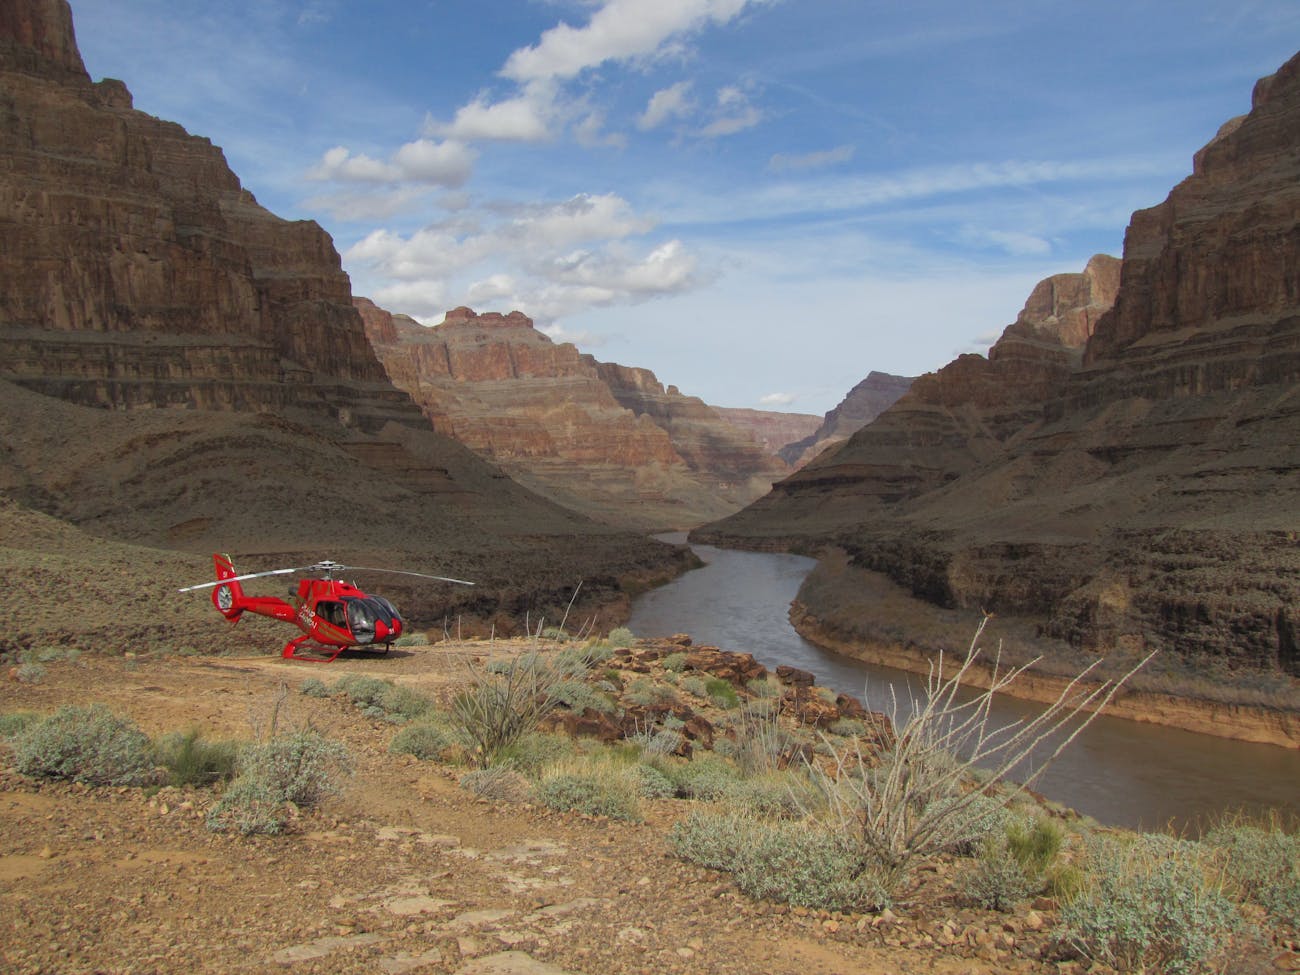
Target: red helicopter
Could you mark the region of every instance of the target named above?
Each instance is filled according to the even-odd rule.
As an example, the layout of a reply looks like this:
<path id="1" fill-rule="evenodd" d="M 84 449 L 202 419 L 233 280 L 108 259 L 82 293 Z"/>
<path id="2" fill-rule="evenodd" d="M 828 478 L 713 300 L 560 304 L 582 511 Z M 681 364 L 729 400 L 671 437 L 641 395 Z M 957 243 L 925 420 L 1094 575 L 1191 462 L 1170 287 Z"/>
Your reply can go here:
<path id="1" fill-rule="evenodd" d="M 213 554 L 217 580 L 179 589 L 182 593 L 211 587 L 213 605 L 227 619 L 236 623 L 245 611 L 292 623 L 304 633 L 286 643 L 281 654 L 283 658 L 323 662 L 333 661 L 345 648 L 382 646 L 384 654 L 402 633 L 404 624 L 394 605 L 383 597 L 365 593 L 352 584 L 335 578 L 336 574 L 349 570 L 385 572 L 464 585 L 472 582 L 413 572 L 342 565 L 328 560 L 304 567 L 284 568 L 237 575 L 229 555 Z M 277 597 L 245 595 L 240 583 L 251 578 L 300 573 L 322 573 L 324 578 L 304 578 L 290 591 L 292 602 Z M 314 656 L 298 654 L 304 644 L 320 653 Z"/>

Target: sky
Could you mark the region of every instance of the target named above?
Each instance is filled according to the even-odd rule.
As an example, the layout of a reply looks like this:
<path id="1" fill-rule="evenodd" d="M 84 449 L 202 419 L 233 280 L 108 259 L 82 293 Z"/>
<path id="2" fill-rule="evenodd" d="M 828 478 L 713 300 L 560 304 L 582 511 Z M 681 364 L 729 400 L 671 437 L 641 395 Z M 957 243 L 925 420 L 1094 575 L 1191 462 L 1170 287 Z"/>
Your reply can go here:
<path id="1" fill-rule="evenodd" d="M 982 0 L 222 0 L 71 0 L 79 46 L 91 76 L 125 80 L 139 109 L 212 140 L 260 203 L 283 218 L 316 220 L 333 238 L 355 293 L 433 326 L 452 308 L 527 313 L 545 333 L 604 360 L 652 369 L 661 381 L 715 405 L 823 414 L 871 370 L 918 376 L 968 352 L 983 353 L 1017 315 L 1034 284 L 1051 274 L 1080 271 L 1094 253 L 1120 254 L 1130 215 L 1162 201 L 1222 123 L 1249 110 L 1252 86 L 1300 50 L 1300 5 L 1293 0 Z"/>

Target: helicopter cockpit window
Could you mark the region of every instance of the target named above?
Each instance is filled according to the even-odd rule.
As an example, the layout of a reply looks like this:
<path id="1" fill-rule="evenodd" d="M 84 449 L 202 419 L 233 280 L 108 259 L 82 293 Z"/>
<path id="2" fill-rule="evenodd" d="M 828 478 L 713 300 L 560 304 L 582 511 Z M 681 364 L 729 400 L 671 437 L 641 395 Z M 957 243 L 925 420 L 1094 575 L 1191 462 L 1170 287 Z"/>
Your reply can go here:
<path id="1" fill-rule="evenodd" d="M 400 634 L 402 623 L 401 619 L 392 603 L 382 597 L 374 596 L 362 597 L 344 597 L 347 613 L 348 623 L 354 639 L 360 644 L 368 644 L 376 641 L 385 642 Z"/>

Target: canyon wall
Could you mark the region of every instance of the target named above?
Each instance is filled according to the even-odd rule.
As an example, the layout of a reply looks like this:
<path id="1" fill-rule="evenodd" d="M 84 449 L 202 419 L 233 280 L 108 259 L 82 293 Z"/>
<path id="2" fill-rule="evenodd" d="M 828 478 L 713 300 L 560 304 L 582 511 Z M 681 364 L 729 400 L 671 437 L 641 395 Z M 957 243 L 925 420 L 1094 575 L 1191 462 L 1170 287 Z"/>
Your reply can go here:
<path id="1" fill-rule="evenodd" d="M 734 511 L 763 493 L 788 468 L 751 438 L 697 398 L 684 396 L 674 387 L 665 387 L 647 370 L 600 362 L 567 343 L 555 344 L 520 312 L 478 314 L 467 308 L 453 309 L 438 326 L 426 327 L 359 297 L 356 302 L 373 344 L 393 380 L 420 404 L 434 428 L 456 438 L 536 491 L 560 503 L 611 523 L 646 530 L 680 529 Z"/>
<path id="2" fill-rule="evenodd" d="M 844 552 L 855 567 L 879 573 L 937 605 L 981 609 L 1037 619 L 1041 633 L 1087 649 L 1126 655 L 1156 649 L 1229 682 L 1247 669 L 1300 674 L 1296 635 L 1300 595 L 1300 250 L 1300 55 L 1257 85 L 1250 114 L 1227 123 L 1193 161 L 1193 171 L 1160 205 L 1133 214 L 1115 289 L 1116 263 L 1095 258 L 1082 277 L 1055 278 L 1041 284 L 987 357 L 965 356 L 917 382 L 893 407 L 839 448 L 814 460 L 754 506 L 699 533 L 719 542 Z M 835 607 L 807 607 L 822 618 L 867 618 L 871 609 L 844 592 Z"/>
<path id="3" fill-rule="evenodd" d="M 801 467 L 824 450 L 848 439 L 854 433 L 874 420 L 907 392 L 914 379 L 874 371 L 850 390 L 839 404 L 827 413 L 820 424 L 802 438 L 791 440 L 779 450 L 779 456 L 793 468 Z"/>

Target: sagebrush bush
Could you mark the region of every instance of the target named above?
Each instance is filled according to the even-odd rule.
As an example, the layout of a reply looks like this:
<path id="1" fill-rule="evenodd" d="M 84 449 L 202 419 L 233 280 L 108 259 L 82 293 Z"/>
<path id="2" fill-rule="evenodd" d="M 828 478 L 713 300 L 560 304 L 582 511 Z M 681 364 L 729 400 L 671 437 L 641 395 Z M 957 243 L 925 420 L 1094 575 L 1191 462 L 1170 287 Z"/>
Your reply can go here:
<path id="1" fill-rule="evenodd" d="M 763 818 L 775 818 L 792 819 L 800 818 L 816 805 L 817 798 L 816 793 L 806 777 L 797 771 L 768 771 L 755 776 L 733 779 L 724 786 L 722 798 L 730 805 Z"/>
<path id="2" fill-rule="evenodd" d="M 459 783 L 461 787 L 483 798 L 514 803 L 521 802 L 527 799 L 531 792 L 531 786 L 528 780 L 519 772 L 509 768 L 499 766 L 473 770 L 460 777 Z"/>
<path id="3" fill-rule="evenodd" d="M 22 774 L 39 777 L 70 780 L 95 785 L 144 785 L 155 778 L 153 747 L 149 739 L 132 721 L 114 715 L 102 705 L 96 704 L 89 707 L 65 706 L 46 718 L 25 725 L 12 739 L 16 768 Z"/>
<path id="4" fill-rule="evenodd" d="M 614 713 L 617 709 L 615 703 L 604 693 L 584 681 L 572 679 L 558 681 L 552 691 L 556 702 L 578 714 L 590 709 L 602 713 Z"/>
<path id="5" fill-rule="evenodd" d="M 1215 970 L 1239 921 L 1238 911 L 1223 889 L 1222 880 L 1199 844 L 1157 834 L 1144 834 L 1127 841 L 1097 835 L 1088 843 L 1083 888 L 1062 906 L 1061 919 L 1068 942 L 1086 958 L 1126 971 L 1146 971 L 1185 975 Z"/>
<path id="6" fill-rule="evenodd" d="M 683 798 L 707 801 L 722 797 L 731 783 L 738 777 L 735 767 L 716 755 L 698 754 L 690 760 L 683 762 L 674 762 L 650 756 L 652 763 L 674 784 L 677 794 Z"/>
<path id="7" fill-rule="evenodd" d="M 851 846 L 832 834 L 805 824 L 767 822 L 743 813 L 695 812 L 674 826 L 669 839 L 671 847 L 678 856 L 701 865 L 733 873 L 739 888 L 751 897 L 773 900 L 815 909 L 857 911 L 875 909 L 888 904 L 887 895 L 873 871 L 854 852 Z"/>
<path id="8" fill-rule="evenodd" d="M 983 909 L 1005 912 L 1012 910 L 1016 904 L 1041 890 L 1041 884 L 1031 877 L 1021 862 L 1010 850 L 1006 838 L 988 838 L 984 843 L 980 855 L 972 866 L 959 879 L 958 890 L 966 900 Z"/>
<path id="9" fill-rule="evenodd" d="M 616 648 L 622 648 L 629 647 L 635 642 L 635 637 L 632 631 L 626 627 L 618 627 L 610 631 L 608 638 L 609 645 Z"/>
<path id="10" fill-rule="evenodd" d="M 206 825 L 211 831 L 235 830 L 242 835 L 277 835 L 284 831 L 289 817 L 283 801 L 266 783 L 250 778 L 240 778 L 232 782 L 206 816 Z"/>
<path id="11" fill-rule="evenodd" d="M 678 673 L 683 672 L 687 658 L 687 654 L 680 651 L 676 651 L 663 658 L 662 665 L 668 672 Z"/>
<path id="12" fill-rule="evenodd" d="M 1234 823 L 1218 826 L 1207 833 L 1202 842 L 1217 854 L 1227 875 L 1236 886 L 1241 897 L 1262 906 L 1274 917 L 1294 927 L 1300 927 L 1300 837 L 1286 832 L 1277 824 Z"/>
<path id="13" fill-rule="evenodd" d="M 704 683 L 705 695 L 716 705 L 725 709 L 733 708 L 739 706 L 739 695 L 730 682 L 722 678 L 711 678 Z"/>
<path id="14" fill-rule="evenodd" d="M 545 805 L 558 811 L 571 811 L 629 821 L 639 821 L 644 818 L 640 802 L 641 782 L 633 767 L 621 766 L 611 762 L 589 761 L 562 764 L 545 772 L 534 787 L 534 796 Z"/>
<path id="15" fill-rule="evenodd" d="M 644 729 L 639 729 L 626 736 L 626 740 L 637 748 L 643 754 L 649 756 L 664 756 L 673 754 L 682 746 L 683 736 L 680 731 L 663 727 L 649 727 Z"/>
<path id="16" fill-rule="evenodd" d="M 35 712 L 21 711 L 0 713 L 0 738 L 10 739 L 16 736 L 27 728 L 41 719 L 41 715 Z"/>
<path id="17" fill-rule="evenodd" d="M 574 739 L 564 734 L 536 732 L 530 732 L 499 751 L 493 764 L 513 769 L 530 778 L 535 778 L 548 767 L 574 757 L 576 745 Z"/>
<path id="18" fill-rule="evenodd" d="M 405 724 L 394 736 L 389 747 L 389 752 L 393 754 L 408 754 L 424 761 L 439 759 L 449 750 L 457 746 L 458 742 L 454 732 L 443 725 L 428 721 L 419 721 Z"/>
<path id="19" fill-rule="evenodd" d="M 328 686 L 321 679 L 314 677 L 310 677 L 305 679 L 299 687 L 299 691 L 302 695 L 315 698 L 326 698 L 330 696 L 331 692 Z"/>
<path id="20" fill-rule="evenodd" d="M 651 765 L 643 763 L 634 766 L 632 771 L 637 783 L 640 795 L 646 798 L 671 798 L 676 796 L 677 789 L 673 782 L 659 769 Z"/>
<path id="21" fill-rule="evenodd" d="M 240 778 L 254 780 L 266 785 L 273 795 L 301 807 L 310 807 L 342 790 L 344 780 L 351 773 L 352 762 L 346 747 L 311 730 L 301 730 L 260 744 L 250 745 L 241 751 L 237 768 Z"/>
<path id="22" fill-rule="evenodd" d="M 350 674 L 342 677 L 333 686 L 333 692 L 344 694 L 369 717 L 397 722 L 413 720 L 427 713 L 432 707 L 432 701 L 408 687 L 390 681 L 362 675 Z"/>
<path id="23" fill-rule="evenodd" d="M 630 703 L 643 707 L 665 707 L 673 705 L 678 700 L 672 686 L 667 686 L 647 677 L 638 677 L 631 681 L 624 690 L 624 695 Z"/>
<path id="24" fill-rule="evenodd" d="M 162 736 L 155 744 L 156 763 L 167 769 L 169 785 L 180 787 L 188 785 L 207 786 L 229 779 L 234 775 L 240 746 L 234 741 L 205 741 L 199 729 L 192 729 L 184 733 L 175 732 Z"/>

